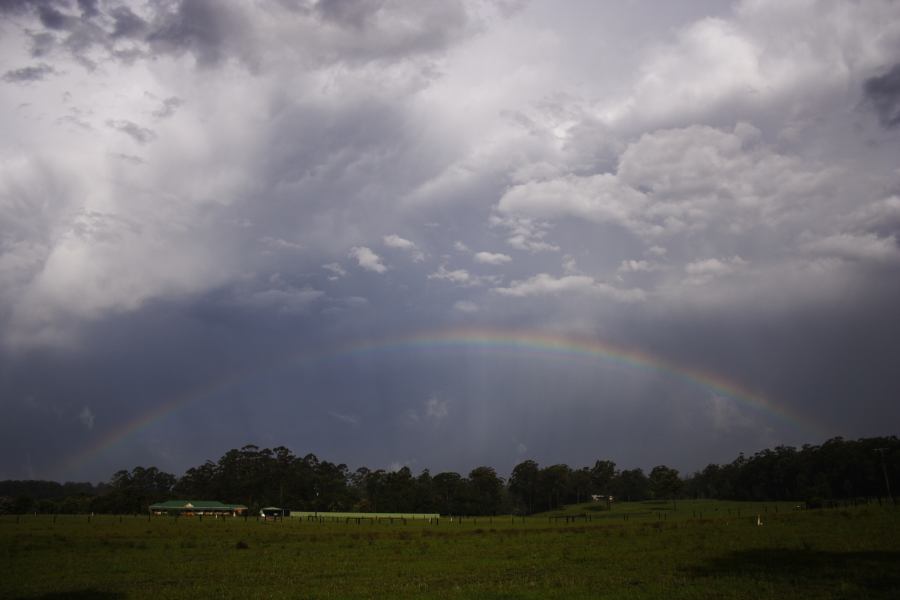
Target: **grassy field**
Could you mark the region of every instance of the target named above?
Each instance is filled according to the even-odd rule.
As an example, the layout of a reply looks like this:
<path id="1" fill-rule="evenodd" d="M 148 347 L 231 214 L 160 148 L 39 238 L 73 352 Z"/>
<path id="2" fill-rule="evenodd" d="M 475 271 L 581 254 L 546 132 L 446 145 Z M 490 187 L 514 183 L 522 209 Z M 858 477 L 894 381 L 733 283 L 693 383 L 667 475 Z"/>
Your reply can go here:
<path id="1" fill-rule="evenodd" d="M 147 517 L 0 517 L 0 558 L 4 568 L 0 583 L 0 598 L 154 598 L 551 598 L 900 598 L 900 510 L 872 505 L 852 508 L 798 511 L 792 505 L 708 502 L 671 502 L 616 504 L 611 512 L 592 510 L 589 504 L 529 518 L 442 519 L 439 525 L 418 521 L 387 523 L 320 523 L 297 519 L 278 521 Z"/>

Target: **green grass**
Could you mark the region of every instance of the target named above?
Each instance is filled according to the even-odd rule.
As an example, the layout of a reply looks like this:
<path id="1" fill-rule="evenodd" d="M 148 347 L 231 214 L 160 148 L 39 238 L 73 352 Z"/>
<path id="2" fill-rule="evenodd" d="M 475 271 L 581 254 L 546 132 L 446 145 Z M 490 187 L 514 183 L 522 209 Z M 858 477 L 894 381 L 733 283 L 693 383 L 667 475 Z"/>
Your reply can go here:
<path id="1" fill-rule="evenodd" d="M 547 512 L 536 516 L 543 517 L 588 516 L 591 521 L 601 519 L 623 520 L 627 518 L 654 518 L 684 520 L 691 519 L 733 517 L 754 517 L 759 516 L 764 521 L 770 516 L 789 514 L 798 510 L 801 505 L 795 502 L 749 502 L 706 500 L 678 500 L 674 503 L 670 500 L 647 500 L 649 501 L 613 503 L 610 511 L 605 503 L 585 503 L 565 506 L 561 509 Z"/>
<path id="2" fill-rule="evenodd" d="M 312 519 L 316 518 L 336 521 L 350 519 L 374 519 L 379 520 L 388 519 L 428 520 L 435 518 L 439 518 L 440 515 L 433 513 L 374 513 L 352 512 L 306 511 L 290 511 L 291 518 L 303 518 Z"/>
<path id="3" fill-rule="evenodd" d="M 678 502 L 677 510 L 654 503 L 617 504 L 611 513 L 594 511 L 592 520 L 559 521 L 546 514 L 525 519 L 504 517 L 429 522 L 385 523 L 320 523 L 297 519 L 278 521 L 127 517 L 38 517 L 0 517 L 0 555 L 5 573 L 0 579 L 0 598 L 270 598 L 773 598 L 897 598 L 900 592 L 900 510 L 872 506 L 797 512 L 785 503 L 762 511 L 763 527 L 755 525 L 761 505 L 714 502 Z M 566 508 L 569 514 L 585 513 L 589 504 Z"/>

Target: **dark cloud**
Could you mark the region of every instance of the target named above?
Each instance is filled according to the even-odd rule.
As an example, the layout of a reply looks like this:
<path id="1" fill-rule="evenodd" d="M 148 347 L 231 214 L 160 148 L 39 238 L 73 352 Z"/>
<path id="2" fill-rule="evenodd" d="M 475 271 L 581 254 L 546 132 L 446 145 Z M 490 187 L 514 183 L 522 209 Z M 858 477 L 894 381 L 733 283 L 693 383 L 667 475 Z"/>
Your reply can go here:
<path id="1" fill-rule="evenodd" d="M 67 443 L 79 451 L 93 436 L 80 425 L 79 414 L 87 405 L 95 416 L 94 433 L 101 437 L 177 398 L 185 398 L 184 406 L 126 439 L 121 454 L 102 453 L 89 464 L 77 464 L 79 476 L 103 479 L 122 461 L 150 462 L 178 473 L 229 448 L 228 442 L 281 443 L 355 466 L 381 467 L 395 460 L 416 460 L 420 468 L 465 470 L 486 461 L 505 471 L 515 463 L 519 444 L 540 461 L 585 464 L 601 456 L 615 459 L 622 465 L 646 467 L 662 461 L 688 471 L 711 461 L 732 459 L 736 450 L 754 451 L 775 441 L 794 444 L 819 441 L 832 432 L 849 436 L 891 433 L 871 424 L 895 422 L 900 415 L 887 399 L 900 390 L 890 374 L 900 333 L 893 322 L 878 324 L 890 295 L 869 305 L 871 318 L 852 311 L 816 311 L 801 319 L 789 312 L 790 330 L 777 314 L 746 316 L 737 312 L 659 317 L 636 310 L 613 331 L 589 332 L 686 365 L 702 365 L 725 380 L 741 383 L 800 416 L 796 421 L 773 419 L 772 413 L 663 372 L 630 367 L 597 358 L 490 352 L 477 348 L 419 348 L 328 354 L 355 341 L 387 339 L 427 329 L 440 312 L 419 307 L 402 314 L 388 308 L 406 297 L 387 287 L 380 293 L 371 289 L 374 309 L 349 328 L 314 313 L 280 312 L 256 303 L 232 303 L 227 290 L 182 302 L 154 302 L 137 312 L 115 316 L 90 326 L 87 345 L 76 355 L 40 352 L 25 362 L 8 355 L 4 397 L 30 398 L 10 418 L 55 441 L 38 449 L 6 425 L 6 472 L 13 473 L 28 452 L 39 476 L 60 465 Z M 359 424 L 348 438 L 334 414 L 349 415 Z M 530 322 L 492 318 L 491 326 L 528 327 Z M 849 403 L 857 408 L 848 415 L 842 407 Z M 439 398 L 439 412 L 428 401 Z M 91 374 L 108 371 L 101 381 Z M 648 442 L 635 446 L 635 435 Z"/>
<path id="2" fill-rule="evenodd" d="M 160 118 L 166 118 L 172 116 L 183 103 L 182 99 L 173 96 L 165 99 L 161 107 L 153 112 L 153 116 Z"/>
<path id="3" fill-rule="evenodd" d="M 119 159 L 135 165 L 145 164 L 145 160 L 138 156 L 121 153 L 116 153 L 112 155 Z"/>
<path id="4" fill-rule="evenodd" d="M 900 126 L 900 64 L 897 64 L 886 74 L 868 79 L 864 82 L 863 89 L 866 99 L 874 108 L 883 126 L 890 128 Z"/>
<path id="5" fill-rule="evenodd" d="M 36 58 L 42 57 L 48 55 L 55 47 L 57 42 L 56 37 L 54 34 L 47 32 L 40 32 L 36 33 L 29 33 L 31 40 L 31 55 Z"/>
<path id="6" fill-rule="evenodd" d="M 0 0 L 0 12 L 18 14 L 28 11 L 37 6 L 54 4 L 51 0 Z"/>
<path id="7" fill-rule="evenodd" d="M 99 1 L 97 0 L 78 0 L 77 4 L 84 18 L 92 18 L 97 16 L 101 13 L 98 7 Z"/>
<path id="8" fill-rule="evenodd" d="M 108 120 L 106 123 L 108 127 L 124 133 L 140 144 L 145 144 L 151 142 L 156 139 L 156 135 L 153 130 L 141 126 L 128 120 Z"/>
<path id="9" fill-rule="evenodd" d="M 72 18 L 64 14 L 49 3 L 40 3 L 37 8 L 39 19 L 42 24 L 49 29 L 58 30 L 68 29 Z"/>
<path id="10" fill-rule="evenodd" d="M 67 3 L 50 1 L 8 2 L 0 10 L 22 14 L 33 11 L 44 31 L 29 31 L 36 53 L 43 54 L 57 41 L 90 69 L 96 66 L 87 54 L 93 49 L 99 47 L 106 50 L 109 57 L 129 62 L 137 56 L 146 54 L 146 50 L 135 48 L 124 50 L 114 47 L 117 41 L 125 39 L 148 44 L 155 52 L 194 53 L 201 64 L 208 65 L 215 64 L 231 52 L 239 54 L 236 41 L 241 28 L 237 19 L 232 16 L 233 7 L 204 0 L 182 0 L 173 4 L 151 4 L 148 8 L 153 14 L 152 23 L 148 23 L 127 5 L 113 3 L 104 5 L 92 0 L 78 0 L 81 19 L 69 14 L 63 10 L 71 8 Z M 58 41 L 54 33 L 63 35 Z"/>
<path id="11" fill-rule="evenodd" d="M 775 444 L 887 433 L 898 420 L 900 233 L 896 136 L 871 134 L 846 107 L 864 100 L 885 125 L 896 128 L 895 63 L 895 3 L 797 5 L 776 10 L 771 3 L 744 3 L 740 12 L 708 0 L 648 11 L 648 3 L 580 3 L 563 12 L 546 3 L 387 0 L 374 2 L 281 0 L 261 8 L 242 2 L 70 2 L 3 2 L 8 66 L 45 64 L 54 72 L 54 94 L 37 85 L 6 86 L 0 150 L 18 159 L 0 164 L 0 474 L 106 479 L 115 470 L 149 463 L 176 472 L 242 444 L 283 445 L 354 465 L 465 470 L 490 463 L 503 473 L 523 458 L 582 465 L 602 457 L 645 468 L 664 461 L 686 471 Z M 569 337 L 633 349 L 632 359 L 479 344 L 381 343 L 447 329 Z M 67 459 L 169 405 L 178 409 L 133 431 L 110 450 L 67 464 Z M 25 82 L 51 74 L 11 70 L 6 81 Z"/>
<path id="12" fill-rule="evenodd" d="M 442 51 L 465 36 L 470 22 L 470 17 L 464 4 L 456 0 L 443 2 L 431 0 L 410 3 L 368 2 L 357 0 L 327 0 L 316 4 L 315 9 L 317 15 L 323 23 L 346 31 L 336 43 L 338 54 L 327 57 L 333 60 L 343 60 L 353 62 L 368 62 L 374 60 L 394 59 Z"/>
<path id="13" fill-rule="evenodd" d="M 45 63 L 41 64 L 8 71 L 3 76 L 4 81 L 12 83 L 24 83 L 40 81 L 56 72 L 53 67 Z"/>
<path id="14" fill-rule="evenodd" d="M 6 9 L 20 13 L 32 13 L 37 20 L 32 26 L 25 27 L 24 31 L 31 41 L 33 57 L 48 56 L 57 46 L 66 49 L 76 60 L 89 69 L 96 68 L 96 57 L 90 57 L 91 51 L 98 47 L 105 49 L 111 57 L 128 58 L 128 53 L 121 57 L 121 52 L 113 48 L 114 36 L 104 29 L 105 23 L 97 17 L 103 16 L 102 5 L 92 0 L 84 2 L 78 1 L 78 7 L 82 15 L 69 14 L 72 8 L 71 3 L 50 1 L 32 2 L 23 2 Z M 117 25 L 123 13 L 132 13 L 128 8 L 113 4 L 110 8 L 110 14 Z"/>
<path id="15" fill-rule="evenodd" d="M 58 118 L 56 122 L 61 124 L 74 126 L 86 131 L 90 131 L 94 129 L 89 122 L 77 114 L 70 114 Z"/>
<path id="16" fill-rule="evenodd" d="M 218 63 L 231 52 L 239 49 L 242 35 L 246 29 L 231 7 L 212 0 L 182 0 L 173 11 L 159 15 L 152 31 L 145 38 L 157 52 L 191 52 L 201 65 L 208 66 Z"/>
<path id="17" fill-rule="evenodd" d="M 149 3 L 142 16 L 127 4 L 79 1 L 80 18 L 68 12 L 73 8 L 69 3 L 48 1 L 7 2 L 1 11 L 19 14 L 32 13 L 38 21 L 25 31 L 32 39 L 34 56 L 44 55 L 57 44 L 65 48 L 88 69 L 96 68 L 98 60 L 118 60 L 126 63 L 155 54 L 192 54 L 201 67 L 213 67 L 228 59 L 236 59 L 252 69 L 257 68 L 262 55 L 260 51 L 271 32 L 261 27 L 241 3 L 216 2 L 211 0 L 180 0 L 169 3 Z M 396 61 L 419 55 L 429 55 L 442 51 L 477 29 L 466 6 L 460 0 L 416 2 L 360 2 L 356 0 L 331 0 L 314 3 L 279 3 L 281 8 L 291 12 L 285 15 L 302 60 L 314 64 L 328 64 L 336 62 L 365 63 L 372 61 Z M 124 40 L 132 42 L 131 46 L 116 45 Z M 104 51 L 101 57 L 95 52 L 98 48 Z"/>
<path id="18" fill-rule="evenodd" d="M 355 28 L 362 28 L 380 11 L 384 9 L 385 2 L 379 1 L 367 2 L 363 0 L 321 0 L 315 4 L 314 10 L 325 20 L 334 23 Z"/>
<path id="19" fill-rule="evenodd" d="M 110 34 L 113 39 L 120 38 L 137 38 L 147 30 L 148 25 L 142 18 L 137 15 L 127 6 L 119 6 L 114 8 L 110 11 L 110 15 L 114 20 L 114 24 L 113 29 Z"/>

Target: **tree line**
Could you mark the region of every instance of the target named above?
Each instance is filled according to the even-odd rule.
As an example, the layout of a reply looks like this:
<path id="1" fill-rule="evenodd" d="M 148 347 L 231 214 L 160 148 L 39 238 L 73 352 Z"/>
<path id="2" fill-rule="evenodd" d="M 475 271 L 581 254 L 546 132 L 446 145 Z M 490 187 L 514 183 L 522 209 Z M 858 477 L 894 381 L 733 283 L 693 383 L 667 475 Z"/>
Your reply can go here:
<path id="1" fill-rule="evenodd" d="M 818 446 L 804 445 L 799 449 L 787 446 L 780 446 L 758 452 L 747 458 L 742 454 L 731 463 L 723 465 L 711 464 L 685 481 L 684 491 L 689 497 L 741 500 L 805 500 L 810 503 L 861 498 L 891 497 L 900 489 L 890 493 L 890 485 L 900 484 L 900 442 L 896 436 L 847 440 L 837 436 Z"/>
<path id="2" fill-rule="evenodd" d="M 344 464 L 335 464 L 311 454 L 299 457 L 286 447 L 266 448 L 250 445 L 227 451 L 220 459 L 188 469 L 180 478 L 151 466 L 116 471 L 108 483 L 100 484 L 35 481 L 0 481 L 0 513 L 142 513 L 153 503 L 170 499 L 201 499 L 246 504 L 253 512 L 264 506 L 277 506 L 297 510 L 378 512 L 422 512 L 454 515 L 533 514 L 596 498 L 634 501 L 650 499 L 705 498 L 744 500 L 804 500 L 813 505 L 830 500 L 889 497 L 889 482 L 900 482 L 900 440 L 895 436 L 849 441 L 836 437 L 819 446 L 805 445 L 799 449 L 780 445 L 723 465 L 713 464 L 685 478 L 677 470 L 660 464 L 646 473 L 640 468 L 620 470 L 611 460 L 596 460 L 593 465 L 574 469 L 562 463 L 544 466 L 528 459 L 515 466 L 507 479 L 502 477 L 491 466 L 478 466 L 467 474 L 423 471 L 415 476 L 408 467 L 392 470 L 361 468 L 352 471 Z"/>

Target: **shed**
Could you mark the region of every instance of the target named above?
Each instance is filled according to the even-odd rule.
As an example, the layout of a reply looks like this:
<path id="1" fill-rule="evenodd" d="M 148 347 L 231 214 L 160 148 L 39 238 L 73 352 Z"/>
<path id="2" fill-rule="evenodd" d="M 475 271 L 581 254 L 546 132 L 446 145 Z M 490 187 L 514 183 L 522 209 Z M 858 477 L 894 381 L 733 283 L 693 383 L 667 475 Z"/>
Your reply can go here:
<path id="1" fill-rule="evenodd" d="M 198 500 L 172 500 L 154 504 L 149 507 L 150 513 L 154 515 L 185 516 L 201 516 L 205 515 L 222 516 L 244 516 L 247 511 L 247 506 L 239 504 L 226 504 L 218 501 Z"/>

